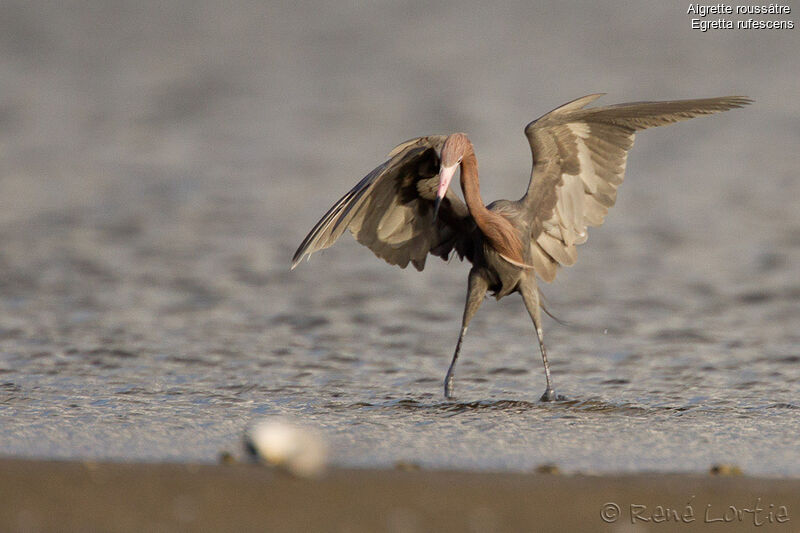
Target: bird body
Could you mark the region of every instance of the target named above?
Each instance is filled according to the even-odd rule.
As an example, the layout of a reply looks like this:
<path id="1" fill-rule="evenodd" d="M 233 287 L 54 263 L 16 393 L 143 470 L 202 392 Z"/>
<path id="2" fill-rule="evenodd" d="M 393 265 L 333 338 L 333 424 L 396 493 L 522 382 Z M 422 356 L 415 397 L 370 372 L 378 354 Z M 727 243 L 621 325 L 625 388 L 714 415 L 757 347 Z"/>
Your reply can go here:
<path id="1" fill-rule="evenodd" d="M 542 400 L 555 400 L 541 326 L 541 305 L 537 278 L 548 282 L 554 280 L 558 266 L 571 266 L 577 259 L 576 246 L 587 241 L 588 227 L 602 224 L 624 178 L 626 159 L 636 131 L 740 107 L 752 101 L 742 96 L 659 102 L 640 102 L 590 108 L 584 107 L 603 95 L 593 94 L 574 100 L 528 124 L 524 130 L 532 151 L 533 167 L 527 191 L 518 201 L 499 200 L 485 206 L 480 195 L 477 159 L 471 142 L 464 133 L 421 137 L 401 143 L 389 153 L 389 159 L 367 175 L 326 213 L 303 241 L 293 257 L 292 269 L 304 257 L 332 245 L 346 229 L 380 258 L 404 268 L 410 263 L 422 271 L 428 254 L 447 259 L 454 253 L 472 263 L 461 331 L 445 381 L 445 397 L 452 397 L 454 369 L 469 324 L 488 291 L 498 299 L 518 291 L 534 324 L 545 369 L 546 387 Z M 464 201 L 448 187 L 458 168 Z"/>
<path id="2" fill-rule="evenodd" d="M 472 259 L 473 266 L 482 277 L 486 279 L 488 289 L 497 300 L 516 291 L 520 282 L 530 276 L 535 280 L 534 272 L 530 269 L 531 259 L 529 247 L 523 244 L 526 235 L 530 234 L 530 225 L 518 215 L 520 211 L 516 201 L 498 200 L 488 205 L 486 210 L 509 222 L 507 227 L 501 235 L 510 237 L 506 246 L 508 250 L 504 253 L 500 251 L 493 241 L 485 237 L 481 231 L 476 231 L 477 246 L 482 252 Z"/>

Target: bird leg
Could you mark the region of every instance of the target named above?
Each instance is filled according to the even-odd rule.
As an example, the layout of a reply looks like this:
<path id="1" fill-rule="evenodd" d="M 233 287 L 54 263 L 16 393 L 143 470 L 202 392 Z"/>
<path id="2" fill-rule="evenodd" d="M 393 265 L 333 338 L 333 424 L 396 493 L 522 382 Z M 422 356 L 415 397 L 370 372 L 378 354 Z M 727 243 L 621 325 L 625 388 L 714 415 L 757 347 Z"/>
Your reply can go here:
<path id="1" fill-rule="evenodd" d="M 444 381 L 444 391 L 446 399 L 452 399 L 454 386 L 454 372 L 456 363 L 460 352 L 463 339 L 466 333 L 471 320 L 479 308 L 488 289 L 488 282 L 473 268 L 470 272 L 468 280 L 468 289 L 466 302 L 462 322 L 462 326 L 453 357 Z"/>
<path id="2" fill-rule="evenodd" d="M 539 401 L 548 402 L 555 401 L 557 398 L 554 390 L 552 384 L 550 370 L 543 338 L 543 333 L 541 327 L 537 326 L 536 329 L 545 372 L 546 382 L 546 389 Z"/>
<path id="3" fill-rule="evenodd" d="M 460 351 L 463 339 L 467 331 L 468 327 L 466 326 L 462 326 L 453 357 L 445 377 L 444 384 L 444 393 L 446 399 L 452 399 L 454 386 L 453 384 L 454 378 L 454 370 Z"/>
<path id="4" fill-rule="evenodd" d="M 532 318 L 536 331 L 545 372 L 546 382 L 546 389 L 539 401 L 547 402 L 555 401 L 557 398 L 552 385 L 550 370 L 543 338 L 543 333 L 541 325 L 541 309 L 539 303 L 539 292 L 534 280 L 534 283 L 526 282 L 520 284 L 520 292 L 527 310 Z"/>

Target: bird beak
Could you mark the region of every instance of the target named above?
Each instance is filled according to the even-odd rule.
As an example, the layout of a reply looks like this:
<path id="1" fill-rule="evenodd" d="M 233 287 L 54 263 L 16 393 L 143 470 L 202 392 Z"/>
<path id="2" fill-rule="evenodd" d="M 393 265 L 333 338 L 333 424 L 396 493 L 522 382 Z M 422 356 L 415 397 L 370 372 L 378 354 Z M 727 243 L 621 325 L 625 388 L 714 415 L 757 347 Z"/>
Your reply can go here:
<path id="1" fill-rule="evenodd" d="M 437 220 L 438 213 L 441 201 L 445 196 L 451 181 L 456 171 L 458 164 L 447 167 L 448 166 L 441 166 L 439 174 L 440 179 L 435 202 L 433 221 Z"/>

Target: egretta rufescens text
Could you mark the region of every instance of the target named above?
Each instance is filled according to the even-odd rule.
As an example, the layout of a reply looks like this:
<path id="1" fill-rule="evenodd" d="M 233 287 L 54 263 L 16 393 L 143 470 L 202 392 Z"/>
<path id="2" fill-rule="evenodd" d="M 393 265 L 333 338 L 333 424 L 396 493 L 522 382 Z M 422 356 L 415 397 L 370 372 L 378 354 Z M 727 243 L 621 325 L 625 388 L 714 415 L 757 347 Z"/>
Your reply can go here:
<path id="1" fill-rule="evenodd" d="M 518 291 L 534 323 L 545 373 L 546 389 L 540 400 L 549 401 L 556 399 L 543 338 L 539 289 L 536 277 L 548 282 L 554 280 L 558 265 L 571 266 L 576 260 L 576 246 L 587 241 L 587 226 L 600 226 L 616 199 L 617 188 L 623 182 L 627 154 L 633 144 L 636 131 L 741 107 L 752 102 L 748 97 L 735 96 L 675 101 L 641 102 L 589 108 L 584 107 L 603 95 L 594 93 L 565 104 L 528 124 L 524 130 L 532 150 L 533 168 L 528 188 L 521 200 L 499 200 L 485 206 L 480 195 L 476 155 L 466 133 L 420 137 L 401 144 L 388 153 L 389 159 L 373 170 L 332 207 L 306 237 L 294 255 L 292 268 L 309 255 L 332 245 L 347 228 L 364 245 L 387 262 L 405 268 L 410 261 L 421 272 L 428 253 L 448 260 L 452 252 L 472 263 L 461 330 L 444 383 L 445 397 L 452 398 L 455 366 L 468 326 L 489 290 L 498 299 Z M 447 187 L 459 166 L 464 202 Z"/>

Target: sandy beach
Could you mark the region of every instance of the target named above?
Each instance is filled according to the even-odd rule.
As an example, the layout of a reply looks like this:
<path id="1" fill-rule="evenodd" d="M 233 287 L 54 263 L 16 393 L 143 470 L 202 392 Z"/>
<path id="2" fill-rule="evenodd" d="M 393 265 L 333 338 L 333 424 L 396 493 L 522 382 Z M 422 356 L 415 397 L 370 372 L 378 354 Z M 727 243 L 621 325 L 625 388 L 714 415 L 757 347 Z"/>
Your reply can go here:
<path id="1" fill-rule="evenodd" d="M 92 531 L 125 532 L 160 531 L 387 532 L 616 531 L 798 531 L 800 520 L 800 480 L 770 479 L 736 476 L 642 474 L 622 476 L 556 475 L 529 473 L 484 473 L 358 469 L 333 469 L 317 479 L 300 479 L 256 465 L 144 464 L 38 461 L 8 459 L 0 460 L 0 531 Z"/>

